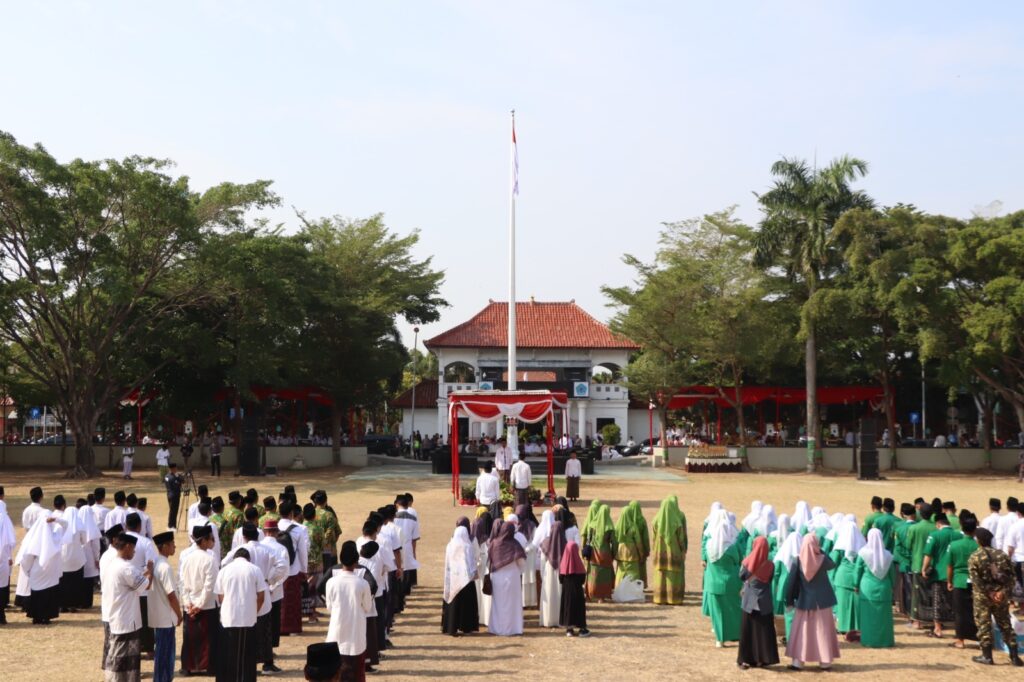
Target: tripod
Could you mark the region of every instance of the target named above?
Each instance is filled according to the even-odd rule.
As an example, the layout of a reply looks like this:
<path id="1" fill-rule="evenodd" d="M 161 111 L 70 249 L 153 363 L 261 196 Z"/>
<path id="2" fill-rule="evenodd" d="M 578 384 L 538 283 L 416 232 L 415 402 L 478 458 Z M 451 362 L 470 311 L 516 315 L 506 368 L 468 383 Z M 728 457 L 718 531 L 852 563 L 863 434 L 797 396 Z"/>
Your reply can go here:
<path id="1" fill-rule="evenodd" d="M 186 512 L 190 496 L 193 495 L 198 499 L 198 491 L 192 471 L 188 470 L 185 474 L 181 475 L 182 487 L 182 502 L 179 506 L 176 522 L 174 528 L 180 530 L 184 529 L 187 534 L 187 529 L 182 524 L 183 518 L 187 520 Z"/>

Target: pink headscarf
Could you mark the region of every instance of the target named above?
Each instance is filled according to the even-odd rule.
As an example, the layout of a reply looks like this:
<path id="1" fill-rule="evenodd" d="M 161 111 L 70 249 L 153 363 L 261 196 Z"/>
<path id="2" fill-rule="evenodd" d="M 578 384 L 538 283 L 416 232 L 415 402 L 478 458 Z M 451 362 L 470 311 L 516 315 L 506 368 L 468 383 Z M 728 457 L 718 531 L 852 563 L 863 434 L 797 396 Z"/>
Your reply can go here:
<path id="1" fill-rule="evenodd" d="M 585 574 L 586 570 L 581 559 L 579 547 L 575 541 L 568 541 L 563 551 L 559 569 L 559 575 Z"/>
<path id="2" fill-rule="evenodd" d="M 817 537 L 815 533 L 808 533 L 803 539 L 799 556 L 799 561 L 804 578 L 809 581 L 813 579 L 824 562 L 824 555 L 821 551 Z"/>
<path id="3" fill-rule="evenodd" d="M 763 536 L 757 536 L 754 541 L 751 553 L 743 560 L 742 564 L 750 573 L 754 577 L 758 580 L 766 583 L 771 580 L 774 570 L 774 564 L 769 560 L 768 553 L 768 544 L 767 539 Z"/>

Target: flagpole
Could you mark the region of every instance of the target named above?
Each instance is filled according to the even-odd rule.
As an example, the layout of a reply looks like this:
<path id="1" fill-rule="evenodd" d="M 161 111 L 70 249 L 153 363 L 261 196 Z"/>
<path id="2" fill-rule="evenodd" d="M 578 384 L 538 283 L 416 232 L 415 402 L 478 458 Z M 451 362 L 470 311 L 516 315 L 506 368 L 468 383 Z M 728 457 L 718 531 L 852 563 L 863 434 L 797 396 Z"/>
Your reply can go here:
<path id="1" fill-rule="evenodd" d="M 512 136 L 512 143 L 510 165 L 510 199 L 508 256 L 509 260 L 508 349 L 507 363 L 508 367 L 508 379 L 507 384 L 508 390 L 516 390 L 517 386 L 516 349 L 516 304 L 515 281 L 515 219 L 516 197 L 518 189 L 518 166 L 515 133 L 515 113 L 514 108 L 511 112 Z"/>

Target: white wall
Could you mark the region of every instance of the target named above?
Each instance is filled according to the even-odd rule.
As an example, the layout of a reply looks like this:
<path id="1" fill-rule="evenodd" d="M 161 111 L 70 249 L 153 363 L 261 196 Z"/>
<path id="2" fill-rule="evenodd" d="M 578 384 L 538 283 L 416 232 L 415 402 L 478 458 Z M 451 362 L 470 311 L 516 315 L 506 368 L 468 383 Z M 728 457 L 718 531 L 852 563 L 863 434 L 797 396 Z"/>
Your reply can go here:
<path id="1" fill-rule="evenodd" d="M 418 403 L 415 412 L 415 429 L 425 436 L 434 434 L 437 428 L 437 408 L 436 403 L 431 403 L 422 407 Z M 401 427 L 401 434 L 406 438 L 410 437 L 413 431 L 412 409 L 403 409 L 403 415 Z"/>
<path id="2" fill-rule="evenodd" d="M 0 450 L 0 466 L 13 467 L 70 467 L 74 461 L 74 448 L 68 445 L 62 462 L 60 446 L 7 446 Z M 266 451 L 267 464 L 284 468 L 290 467 L 297 453 L 301 453 L 307 468 L 332 467 L 332 448 L 325 447 L 267 446 Z M 115 446 L 110 452 L 107 445 L 96 445 L 95 450 L 96 463 L 101 469 L 112 468 L 119 470 L 121 466 L 120 446 Z M 367 465 L 366 447 L 362 446 L 341 447 L 341 461 L 344 466 L 362 467 Z M 134 465 L 135 469 L 155 469 L 155 454 L 157 446 L 136 446 Z M 237 467 L 236 447 L 224 447 L 222 457 L 222 467 L 226 470 Z M 195 469 L 202 466 L 198 450 L 190 462 Z M 172 451 L 172 461 L 182 464 L 179 450 L 175 447 Z"/>

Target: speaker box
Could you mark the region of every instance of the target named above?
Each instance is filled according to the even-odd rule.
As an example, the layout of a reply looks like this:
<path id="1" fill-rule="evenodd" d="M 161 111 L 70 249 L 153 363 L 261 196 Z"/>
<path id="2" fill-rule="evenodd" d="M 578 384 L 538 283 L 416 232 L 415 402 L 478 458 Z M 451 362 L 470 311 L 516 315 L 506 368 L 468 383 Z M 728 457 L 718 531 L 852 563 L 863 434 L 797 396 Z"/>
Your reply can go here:
<path id="1" fill-rule="evenodd" d="M 258 407 L 250 404 L 243 417 L 241 440 L 238 450 L 239 473 L 244 476 L 256 476 L 262 474 L 262 451 L 259 441 L 259 429 L 260 419 Z"/>
<path id="2" fill-rule="evenodd" d="M 860 446 L 859 457 L 859 480 L 879 480 L 879 455 L 876 445 L 877 423 L 874 417 L 866 417 L 861 420 L 859 435 Z"/>

